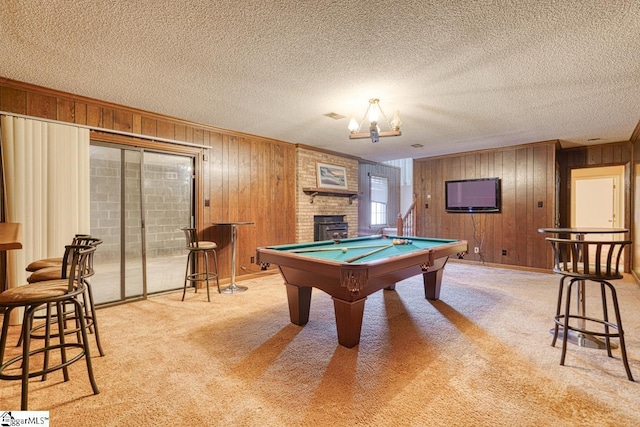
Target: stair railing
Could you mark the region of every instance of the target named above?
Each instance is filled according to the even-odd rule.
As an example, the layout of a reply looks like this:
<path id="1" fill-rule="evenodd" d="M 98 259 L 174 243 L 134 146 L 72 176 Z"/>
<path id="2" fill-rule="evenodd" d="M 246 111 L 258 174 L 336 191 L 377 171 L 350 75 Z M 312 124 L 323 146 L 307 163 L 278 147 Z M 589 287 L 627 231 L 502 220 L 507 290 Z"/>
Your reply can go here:
<path id="1" fill-rule="evenodd" d="M 397 232 L 399 236 L 414 236 L 415 231 L 416 227 L 416 217 L 415 213 L 416 209 L 416 195 L 414 194 L 412 203 L 404 215 L 398 214 L 397 223 Z"/>

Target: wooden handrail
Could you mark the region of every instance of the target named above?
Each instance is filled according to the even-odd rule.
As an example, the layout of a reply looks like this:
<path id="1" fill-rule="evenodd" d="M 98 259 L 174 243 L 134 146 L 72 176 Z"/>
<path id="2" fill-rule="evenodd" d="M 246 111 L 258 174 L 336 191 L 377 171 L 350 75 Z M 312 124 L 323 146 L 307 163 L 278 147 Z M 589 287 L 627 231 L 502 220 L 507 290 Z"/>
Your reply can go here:
<path id="1" fill-rule="evenodd" d="M 396 223 L 397 231 L 398 236 L 413 236 L 415 232 L 416 219 L 415 215 L 416 201 L 416 196 L 414 193 L 413 197 L 413 201 L 404 216 L 398 213 L 397 224 Z"/>

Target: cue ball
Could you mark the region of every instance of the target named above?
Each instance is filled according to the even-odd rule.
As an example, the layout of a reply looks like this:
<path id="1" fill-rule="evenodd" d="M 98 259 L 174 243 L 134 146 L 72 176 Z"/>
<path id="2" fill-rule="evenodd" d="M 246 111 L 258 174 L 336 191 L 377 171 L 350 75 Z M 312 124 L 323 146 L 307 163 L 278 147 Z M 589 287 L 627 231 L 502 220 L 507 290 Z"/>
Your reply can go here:
<path id="1" fill-rule="evenodd" d="M 347 248 L 342 248 L 342 252 L 345 253 L 347 252 Z"/>

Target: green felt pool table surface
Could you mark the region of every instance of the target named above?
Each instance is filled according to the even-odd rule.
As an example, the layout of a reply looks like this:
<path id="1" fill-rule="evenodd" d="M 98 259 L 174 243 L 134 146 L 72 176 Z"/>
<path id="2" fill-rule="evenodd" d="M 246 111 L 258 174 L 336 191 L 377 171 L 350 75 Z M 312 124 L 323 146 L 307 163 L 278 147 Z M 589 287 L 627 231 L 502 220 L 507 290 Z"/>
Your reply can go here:
<path id="1" fill-rule="evenodd" d="M 390 236 L 386 237 L 376 236 L 314 242 L 268 247 L 271 249 L 287 253 L 297 254 L 299 256 L 338 262 L 350 262 L 356 264 L 360 264 L 382 260 L 392 257 L 435 248 L 456 243 L 456 240 L 448 239 Z M 409 241 L 409 244 L 393 244 L 393 240 Z M 367 254 L 371 254 L 352 261 L 350 259 Z"/>
<path id="2" fill-rule="evenodd" d="M 460 240 L 406 236 L 368 236 L 355 238 L 263 247 L 257 249 L 257 262 L 264 267 L 274 264 L 278 266 L 286 285 L 291 323 L 303 325 L 308 322 L 312 287 L 330 294 L 334 302 L 339 344 L 352 348 L 359 343 L 364 305 L 367 296 L 382 289 L 394 290 L 396 282 L 422 273 L 426 299 L 439 299 L 443 270 L 449 256 L 466 252 L 468 248 L 467 242 Z M 393 239 L 411 240 L 409 244 L 393 244 Z"/>

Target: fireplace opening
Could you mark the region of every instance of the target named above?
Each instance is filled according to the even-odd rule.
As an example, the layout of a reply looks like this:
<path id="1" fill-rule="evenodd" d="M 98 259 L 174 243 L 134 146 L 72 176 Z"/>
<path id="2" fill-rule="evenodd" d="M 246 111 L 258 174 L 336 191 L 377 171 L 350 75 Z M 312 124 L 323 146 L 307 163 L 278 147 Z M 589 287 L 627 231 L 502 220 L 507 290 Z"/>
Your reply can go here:
<path id="1" fill-rule="evenodd" d="M 344 221 L 344 215 L 314 215 L 314 241 L 330 240 L 339 239 L 344 239 L 348 237 L 348 223 Z"/>

